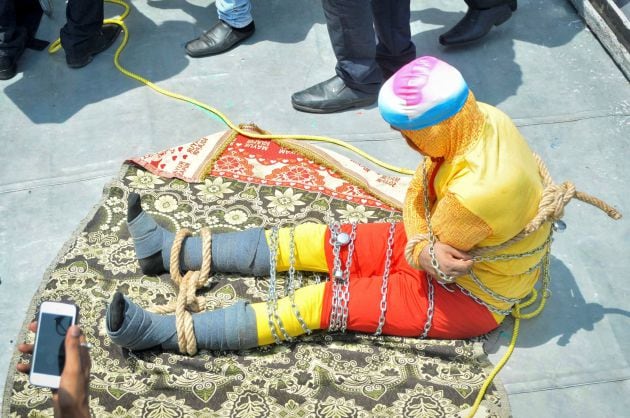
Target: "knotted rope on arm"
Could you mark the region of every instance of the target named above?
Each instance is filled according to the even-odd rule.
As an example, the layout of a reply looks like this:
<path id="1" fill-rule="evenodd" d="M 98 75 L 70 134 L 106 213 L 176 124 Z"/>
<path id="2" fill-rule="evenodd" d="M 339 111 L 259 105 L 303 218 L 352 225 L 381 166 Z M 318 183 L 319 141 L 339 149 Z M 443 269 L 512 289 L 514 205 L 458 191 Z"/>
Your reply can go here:
<path id="1" fill-rule="evenodd" d="M 198 352 L 196 338 L 194 332 L 192 314 L 202 311 L 205 305 L 205 298 L 196 294 L 196 290 L 204 286 L 207 282 L 210 273 L 211 259 L 211 231 L 207 228 L 201 228 L 200 233 L 202 240 L 202 260 L 201 271 L 189 271 L 182 277 L 180 270 L 180 256 L 184 240 L 193 234 L 189 229 L 181 229 L 176 233 L 172 247 L 170 261 L 170 272 L 172 280 L 177 284 L 179 290 L 176 300 L 164 306 L 154 307 L 151 311 L 162 314 L 175 313 L 179 349 L 182 354 L 194 355 Z"/>

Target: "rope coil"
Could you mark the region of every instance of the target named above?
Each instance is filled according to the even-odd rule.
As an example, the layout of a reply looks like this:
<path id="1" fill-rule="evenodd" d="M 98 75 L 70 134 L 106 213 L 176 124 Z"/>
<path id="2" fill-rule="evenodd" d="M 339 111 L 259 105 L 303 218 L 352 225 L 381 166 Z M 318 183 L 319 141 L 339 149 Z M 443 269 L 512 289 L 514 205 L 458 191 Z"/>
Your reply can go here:
<path id="1" fill-rule="evenodd" d="M 192 314 L 204 310 L 205 300 L 204 296 L 197 296 L 195 292 L 206 284 L 210 273 L 211 261 L 211 231 L 207 228 L 201 228 L 200 233 L 202 241 L 202 260 L 201 271 L 189 271 L 182 277 L 180 267 L 180 256 L 184 240 L 193 234 L 189 229 L 180 229 L 175 235 L 171 250 L 170 265 L 170 274 L 172 279 L 178 287 L 179 291 L 176 300 L 166 305 L 152 308 L 151 312 L 166 314 L 175 312 L 176 318 L 176 325 L 179 349 L 182 354 L 195 355 L 198 351 L 196 338 L 194 332 Z"/>

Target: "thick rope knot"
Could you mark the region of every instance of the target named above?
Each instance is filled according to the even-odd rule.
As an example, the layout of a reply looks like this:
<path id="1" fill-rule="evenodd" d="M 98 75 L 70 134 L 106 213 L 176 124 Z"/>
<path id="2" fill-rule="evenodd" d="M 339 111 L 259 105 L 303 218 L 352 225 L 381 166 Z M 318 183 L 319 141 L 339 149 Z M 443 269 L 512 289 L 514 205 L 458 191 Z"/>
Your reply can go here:
<path id="1" fill-rule="evenodd" d="M 186 238 L 193 234 L 189 229 L 181 229 L 176 233 L 171 250 L 170 265 L 171 279 L 177 284 L 179 291 L 176 300 L 164 306 L 154 307 L 151 311 L 163 314 L 175 312 L 179 349 L 182 354 L 195 355 L 198 350 L 193 325 L 192 314 L 204 310 L 206 298 L 196 295 L 196 291 L 207 283 L 211 264 L 211 231 L 204 227 L 200 232 L 202 240 L 202 265 L 200 271 L 189 271 L 182 276 L 180 268 L 180 261 L 182 246 Z"/>
<path id="2" fill-rule="evenodd" d="M 603 201 L 584 192 L 577 191 L 574 184 L 568 181 L 560 184 L 554 184 L 551 176 L 544 162 L 538 155 L 534 153 L 534 158 L 538 165 L 539 171 L 544 187 L 537 213 L 531 221 L 515 236 L 509 240 L 496 246 L 478 247 L 469 252 L 474 258 L 492 252 L 502 250 L 524 239 L 534 232 L 541 228 L 543 224 L 560 220 L 564 215 L 564 209 L 573 197 L 590 204 L 602 210 L 610 217 L 617 220 L 623 216 L 617 210 Z"/>
<path id="3" fill-rule="evenodd" d="M 545 186 L 539 204 L 538 211 L 534 218 L 525 227 L 522 232 L 528 235 L 540 228 L 545 222 L 556 221 L 561 219 L 564 215 L 564 210 L 569 201 L 576 196 L 577 192 L 572 182 L 565 182 L 560 184 L 549 184 Z"/>

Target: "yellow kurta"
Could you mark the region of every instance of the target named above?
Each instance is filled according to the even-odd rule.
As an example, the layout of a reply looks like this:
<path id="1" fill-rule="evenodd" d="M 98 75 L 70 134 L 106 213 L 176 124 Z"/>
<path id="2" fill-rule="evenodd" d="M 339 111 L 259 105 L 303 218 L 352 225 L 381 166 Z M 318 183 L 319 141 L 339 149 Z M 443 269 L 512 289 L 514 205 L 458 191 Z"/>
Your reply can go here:
<path id="1" fill-rule="evenodd" d="M 431 225 L 438 240 L 464 251 L 479 247 L 499 245 L 517 235 L 536 214 L 543 189 L 537 165 L 528 146 L 509 117 L 495 107 L 475 102 L 471 92 L 467 103 L 458 114 L 435 126 L 419 131 L 403 131 L 404 135 L 422 152 L 432 157 L 443 157 L 433 183 L 435 191 L 431 204 Z M 544 250 L 530 256 L 509 261 L 475 262 L 473 271 L 483 285 L 498 294 L 508 298 L 523 298 L 530 293 L 539 275 L 538 270 L 528 271 L 542 260 Z M 427 232 L 424 210 L 423 172 L 419 169 L 412 180 L 406 199 L 404 214 L 405 228 L 409 237 Z M 542 245 L 548 237 L 550 225 L 546 225 L 515 245 L 491 254 L 517 254 L 530 251 Z M 457 278 L 458 284 L 489 304 L 503 310 L 511 308 L 511 304 L 498 300 L 487 293 L 468 275 Z M 418 255 L 426 245 L 426 241 L 415 248 L 414 255 Z M 429 166 L 430 174 L 437 163 L 433 161 Z M 499 323 L 503 318 L 500 314 L 493 313 Z"/>

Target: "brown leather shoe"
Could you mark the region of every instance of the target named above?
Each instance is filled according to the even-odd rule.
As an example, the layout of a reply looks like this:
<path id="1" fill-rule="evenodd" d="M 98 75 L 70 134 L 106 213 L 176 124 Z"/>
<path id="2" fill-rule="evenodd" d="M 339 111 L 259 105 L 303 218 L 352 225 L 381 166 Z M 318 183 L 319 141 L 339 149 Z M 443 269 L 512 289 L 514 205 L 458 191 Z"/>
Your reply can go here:
<path id="1" fill-rule="evenodd" d="M 251 24 L 251 30 L 245 31 L 241 31 L 237 30 L 221 20 L 219 20 L 216 24 L 197 38 L 188 42 L 185 47 L 187 54 L 192 57 L 202 57 L 221 53 L 230 49 L 251 36 L 255 31 L 255 26 L 253 22 Z"/>

